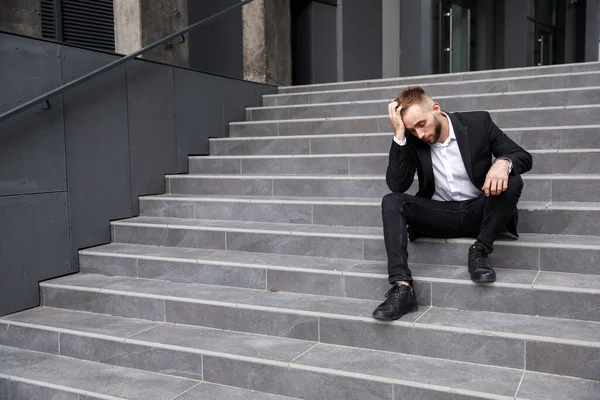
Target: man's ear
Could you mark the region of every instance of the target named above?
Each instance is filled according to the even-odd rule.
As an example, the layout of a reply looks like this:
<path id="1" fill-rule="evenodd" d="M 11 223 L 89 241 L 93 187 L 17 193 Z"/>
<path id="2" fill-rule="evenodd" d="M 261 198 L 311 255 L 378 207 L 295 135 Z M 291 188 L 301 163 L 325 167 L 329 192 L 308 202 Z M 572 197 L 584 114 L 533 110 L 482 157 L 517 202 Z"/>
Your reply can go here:
<path id="1" fill-rule="evenodd" d="M 441 111 L 441 107 L 440 107 L 439 103 L 435 102 L 433 102 L 432 107 L 433 110 L 438 113 Z"/>

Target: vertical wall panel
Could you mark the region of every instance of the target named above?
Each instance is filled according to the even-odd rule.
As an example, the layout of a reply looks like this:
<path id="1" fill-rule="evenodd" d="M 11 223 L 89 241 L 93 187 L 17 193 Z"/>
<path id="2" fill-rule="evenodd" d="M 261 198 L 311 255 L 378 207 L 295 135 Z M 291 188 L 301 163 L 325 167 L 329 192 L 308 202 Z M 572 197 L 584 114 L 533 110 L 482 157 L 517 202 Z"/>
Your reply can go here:
<path id="1" fill-rule="evenodd" d="M 120 67 L 72 89 L 64 94 L 66 147 L 70 210 L 73 242 L 76 249 L 109 242 L 110 238 L 109 220 L 131 216 L 131 192 L 130 181 L 126 83 L 125 68 Z M 113 56 L 64 46 L 62 50 L 63 60 L 63 81 L 67 82 L 78 77 L 91 70 L 114 60 Z"/>
<path id="2" fill-rule="evenodd" d="M 343 80 L 346 81 L 381 78 L 382 72 L 382 5 L 381 0 L 371 0 L 367 2 L 360 0 L 343 0 L 343 7 L 343 60 Z"/>
<path id="3" fill-rule="evenodd" d="M 189 41 L 190 67 L 205 72 L 215 73 L 230 77 L 243 78 L 243 57 L 242 18 L 242 8 L 238 8 L 230 13 L 223 15 L 204 26 L 197 28 L 189 33 Z M 188 1 L 188 17 L 191 24 L 208 17 L 238 2 L 237 0 L 209 0 L 195 1 Z"/>
<path id="4" fill-rule="evenodd" d="M 38 282 L 49 278 L 67 274 L 73 271 L 70 259 L 67 196 L 65 192 L 60 193 L 8 196 L 0 197 L 0 277 L 0 316 L 39 305 L 39 297 Z"/>
<path id="5" fill-rule="evenodd" d="M 63 126 L 62 121 L 62 98 L 59 96 L 51 101 L 52 109 L 45 111 L 42 104 L 0 124 L 0 196 L 7 195 L 48 192 L 66 190 L 66 181 Z M 0 112 L 5 112 L 42 94 L 61 85 L 60 69 L 60 51 L 58 45 L 11 35 L 1 35 L 0 40 Z"/>
<path id="6" fill-rule="evenodd" d="M 165 174 L 176 172 L 175 102 L 174 97 L 174 72 L 172 67 L 168 66 L 135 60 L 127 65 L 127 88 L 130 158 L 132 213 L 137 214 L 139 208 L 137 199 L 141 195 L 165 193 Z"/>
<path id="7" fill-rule="evenodd" d="M 188 168 L 187 155 L 203 155 L 208 154 L 208 137 L 224 137 L 223 124 L 223 99 L 221 78 L 182 69 L 175 69 L 176 134 L 177 152 L 177 168 L 179 172 L 186 172 Z"/>

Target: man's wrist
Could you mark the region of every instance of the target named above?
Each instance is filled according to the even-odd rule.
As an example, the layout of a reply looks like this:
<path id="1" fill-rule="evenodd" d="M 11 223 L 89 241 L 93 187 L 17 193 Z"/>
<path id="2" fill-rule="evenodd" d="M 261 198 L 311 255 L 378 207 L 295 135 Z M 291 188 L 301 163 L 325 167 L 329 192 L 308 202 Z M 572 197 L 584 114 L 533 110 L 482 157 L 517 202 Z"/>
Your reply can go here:
<path id="1" fill-rule="evenodd" d="M 398 145 L 403 146 L 406 144 L 406 139 L 405 137 L 399 138 L 395 135 L 394 135 L 393 139 Z"/>
<path id="2" fill-rule="evenodd" d="M 498 161 L 499 160 L 501 160 L 507 163 L 508 169 L 508 171 L 509 175 L 512 171 L 512 160 L 508 159 L 510 158 L 502 157 L 498 157 L 494 162 L 494 163 Z"/>

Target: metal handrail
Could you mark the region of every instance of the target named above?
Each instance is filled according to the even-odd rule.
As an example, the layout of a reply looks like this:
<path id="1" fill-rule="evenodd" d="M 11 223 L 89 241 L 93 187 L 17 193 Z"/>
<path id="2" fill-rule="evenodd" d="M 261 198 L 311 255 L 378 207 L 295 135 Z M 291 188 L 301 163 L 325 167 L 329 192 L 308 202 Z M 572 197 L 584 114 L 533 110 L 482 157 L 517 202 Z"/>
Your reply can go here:
<path id="1" fill-rule="evenodd" d="M 145 53 L 176 37 L 181 36 L 189 31 L 207 23 L 232 10 L 254 1 L 255 0 L 241 0 L 240 2 L 191 25 L 181 30 L 167 36 L 137 51 L 112 62 L 72 81 L 49 91 L 0 115 L 0 122 L 12 117 L 36 105 L 44 102 L 48 103 L 49 99 L 117 67 L 136 57 Z"/>

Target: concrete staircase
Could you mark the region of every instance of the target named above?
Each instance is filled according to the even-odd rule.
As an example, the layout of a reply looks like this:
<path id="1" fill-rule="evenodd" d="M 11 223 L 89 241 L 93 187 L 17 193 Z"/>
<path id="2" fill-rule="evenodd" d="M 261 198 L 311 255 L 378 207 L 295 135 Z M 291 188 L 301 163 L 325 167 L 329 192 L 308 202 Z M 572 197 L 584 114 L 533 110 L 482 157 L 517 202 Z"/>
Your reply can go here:
<path id="1" fill-rule="evenodd" d="M 264 97 L 264 107 L 247 109 L 248 121 L 230 123 L 230 138 L 211 140 L 211 156 L 190 158 L 189 174 L 166 176 L 167 194 L 140 198 L 141 217 L 112 222 L 113 243 L 80 251 L 81 273 L 42 283 L 43 307 L 0 318 L 0 398 L 5 399 L 305 399 L 469 400 L 474 399 L 600 399 L 600 63 L 558 66 L 281 88 L 279 94 Z M 392 323 L 379 323 L 370 316 L 388 288 L 380 209 L 381 197 L 389 192 L 384 177 L 391 137 L 385 104 L 408 84 L 423 84 L 446 111 L 486 109 L 504 131 L 534 155 L 534 170 L 524 176 L 519 240 L 500 239 L 491 258 L 499 279 L 492 286 L 473 285 L 466 270 L 466 254 L 472 239 L 439 240 L 420 239 L 409 246 L 420 310 Z"/>

